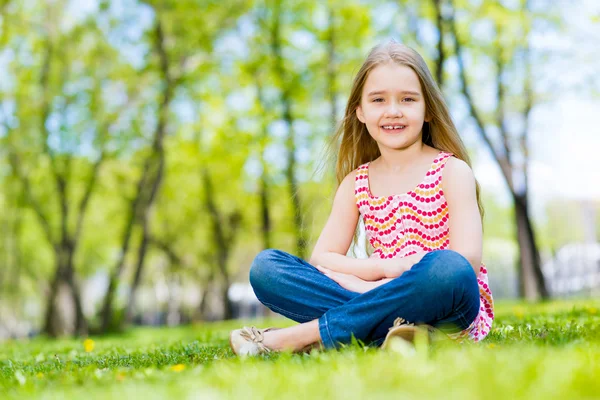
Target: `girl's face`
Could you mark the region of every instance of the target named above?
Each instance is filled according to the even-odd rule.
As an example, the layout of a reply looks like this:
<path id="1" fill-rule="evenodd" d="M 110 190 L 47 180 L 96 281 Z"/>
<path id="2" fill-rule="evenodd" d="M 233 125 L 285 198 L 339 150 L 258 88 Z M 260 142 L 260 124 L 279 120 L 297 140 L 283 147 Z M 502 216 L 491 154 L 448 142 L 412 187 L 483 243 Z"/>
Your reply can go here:
<path id="1" fill-rule="evenodd" d="M 369 133 L 379 145 L 391 149 L 404 149 L 421 140 L 423 123 L 430 119 L 425 119 L 425 102 L 417 74 L 409 67 L 390 62 L 376 67 L 369 73 L 362 92 L 361 102 L 356 111 L 358 119 L 365 124 Z"/>

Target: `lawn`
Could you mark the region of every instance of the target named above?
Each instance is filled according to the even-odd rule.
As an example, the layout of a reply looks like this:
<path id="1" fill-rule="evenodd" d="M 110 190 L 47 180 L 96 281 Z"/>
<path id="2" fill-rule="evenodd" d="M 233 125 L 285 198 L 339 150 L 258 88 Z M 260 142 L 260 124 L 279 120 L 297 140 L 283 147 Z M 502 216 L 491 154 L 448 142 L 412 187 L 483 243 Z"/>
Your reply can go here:
<path id="1" fill-rule="evenodd" d="M 413 353 L 401 347 L 389 353 L 355 344 L 339 351 L 317 352 L 305 355 L 278 354 L 242 360 L 234 357 L 228 346 L 228 333 L 230 329 L 246 324 L 286 326 L 294 323 L 284 319 L 265 321 L 234 321 L 200 324 L 179 328 L 135 329 L 125 335 L 79 339 L 10 341 L 0 344 L 0 398 L 52 398 L 203 399 L 233 398 L 238 399 L 333 398 L 346 399 L 411 398 L 510 399 L 583 399 L 600 398 L 600 300 L 570 300 L 531 305 L 517 302 L 497 302 L 495 323 L 489 336 L 481 343 L 451 344 L 435 344 L 429 347 L 420 346 Z"/>

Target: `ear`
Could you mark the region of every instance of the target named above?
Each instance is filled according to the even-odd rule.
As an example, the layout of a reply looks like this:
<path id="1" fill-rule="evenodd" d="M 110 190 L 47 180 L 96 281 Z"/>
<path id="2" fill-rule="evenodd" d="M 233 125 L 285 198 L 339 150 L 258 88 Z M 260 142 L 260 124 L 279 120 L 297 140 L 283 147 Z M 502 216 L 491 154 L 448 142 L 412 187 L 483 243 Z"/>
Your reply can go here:
<path id="1" fill-rule="evenodd" d="M 364 115 L 362 109 L 363 108 L 359 105 L 356 109 L 356 113 L 357 117 L 358 118 L 360 122 L 365 123 L 365 120 Z"/>

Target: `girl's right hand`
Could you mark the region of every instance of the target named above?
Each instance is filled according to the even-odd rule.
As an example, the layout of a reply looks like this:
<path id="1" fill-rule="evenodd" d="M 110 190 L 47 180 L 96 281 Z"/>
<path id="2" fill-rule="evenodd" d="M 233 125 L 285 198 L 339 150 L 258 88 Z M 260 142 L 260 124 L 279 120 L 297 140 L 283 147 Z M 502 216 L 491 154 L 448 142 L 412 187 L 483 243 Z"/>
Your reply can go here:
<path id="1" fill-rule="evenodd" d="M 410 270 L 412 266 L 418 263 L 429 252 L 421 251 L 409 256 L 398 258 L 386 259 L 382 259 L 381 262 L 382 267 L 385 278 L 395 278 L 401 275 L 406 271 Z"/>

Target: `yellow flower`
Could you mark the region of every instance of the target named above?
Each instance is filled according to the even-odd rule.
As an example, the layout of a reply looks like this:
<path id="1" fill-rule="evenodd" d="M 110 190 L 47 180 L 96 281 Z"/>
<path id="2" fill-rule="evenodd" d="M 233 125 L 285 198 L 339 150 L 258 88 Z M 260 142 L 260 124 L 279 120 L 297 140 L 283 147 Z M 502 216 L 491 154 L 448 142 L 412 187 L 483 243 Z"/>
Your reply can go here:
<path id="1" fill-rule="evenodd" d="M 44 374 L 40 372 L 39 371 L 36 375 L 37 378 L 43 378 L 44 376 Z"/>
<path id="2" fill-rule="evenodd" d="M 91 339 L 86 339 L 83 343 L 84 348 L 85 352 L 89 352 L 88 353 L 93 351 L 95 347 L 95 342 Z"/>
<path id="3" fill-rule="evenodd" d="M 592 307 L 591 306 L 588 310 L 589 313 L 592 314 L 596 314 L 597 310 L 596 308 Z"/>
<path id="4" fill-rule="evenodd" d="M 116 379 L 120 382 L 124 380 L 125 379 L 125 375 L 123 373 L 119 373 L 116 375 Z"/>
<path id="5" fill-rule="evenodd" d="M 176 371 L 174 372 L 179 372 L 185 369 L 185 365 L 183 364 L 177 364 L 172 366 L 171 365 L 171 370 Z"/>
<path id="6" fill-rule="evenodd" d="M 496 346 L 494 345 L 496 344 L 492 343 L 487 346 L 487 347 L 491 349 L 492 349 Z"/>

